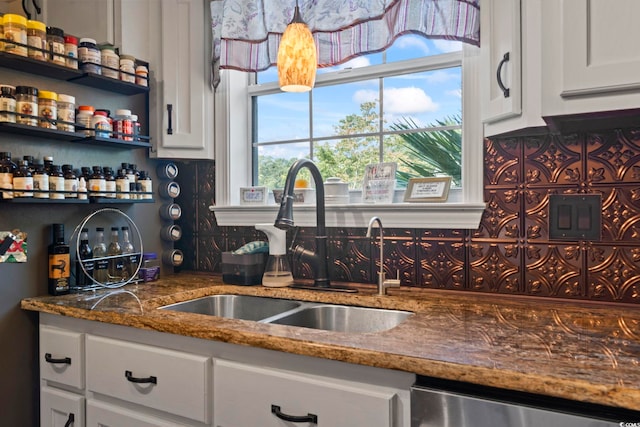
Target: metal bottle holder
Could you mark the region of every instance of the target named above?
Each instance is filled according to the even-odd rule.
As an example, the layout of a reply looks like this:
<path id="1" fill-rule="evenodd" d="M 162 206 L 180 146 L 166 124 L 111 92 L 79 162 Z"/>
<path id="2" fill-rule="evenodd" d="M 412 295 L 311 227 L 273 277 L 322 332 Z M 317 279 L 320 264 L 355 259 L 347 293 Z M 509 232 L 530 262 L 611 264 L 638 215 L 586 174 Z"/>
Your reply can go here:
<path id="1" fill-rule="evenodd" d="M 74 289 L 79 291 L 100 289 L 103 288 L 119 288 L 128 284 L 134 281 L 139 282 L 137 278 L 142 264 L 143 244 L 139 229 L 131 218 L 123 212 L 114 208 L 102 208 L 85 217 L 81 223 L 74 229 L 70 239 L 72 243 L 75 237 L 75 249 L 76 261 L 83 261 L 80 257 L 80 233 L 83 228 L 88 228 L 87 223 L 99 215 L 107 213 L 116 215 L 117 217 L 123 217 L 129 226 L 131 242 L 137 250 L 136 252 L 120 255 L 95 258 L 90 259 L 94 261 L 134 256 L 138 255 L 138 262 L 134 273 L 126 280 L 103 283 L 99 281 L 95 280 L 93 276 L 88 274 L 83 262 L 79 262 L 82 272 L 93 282 L 93 286 Z M 111 221 L 112 224 L 118 221 Z M 119 222 L 123 219 L 119 218 Z"/>

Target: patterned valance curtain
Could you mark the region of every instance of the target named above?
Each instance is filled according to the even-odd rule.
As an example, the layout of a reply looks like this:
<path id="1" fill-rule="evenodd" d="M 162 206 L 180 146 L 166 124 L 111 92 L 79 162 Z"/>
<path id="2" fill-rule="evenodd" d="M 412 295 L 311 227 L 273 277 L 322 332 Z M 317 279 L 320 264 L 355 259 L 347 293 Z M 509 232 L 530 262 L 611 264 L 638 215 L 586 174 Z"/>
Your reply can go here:
<path id="1" fill-rule="evenodd" d="M 298 0 L 302 18 L 313 33 L 317 47 L 318 67 L 327 67 L 342 63 L 357 56 L 382 50 L 391 45 L 398 36 L 408 33 L 420 34 L 426 37 L 454 40 L 479 45 L 480 32 L 479 0 Z M 276 63 L 279 42 L 283 32 L 292 18 L 296 4 L 295 0 L 213 0 L 211 6 L 213 41 L 213 72 L 214 87 L 219 83 L 219 69 L 233 69 L 252 72 L 265 70 Z"/>

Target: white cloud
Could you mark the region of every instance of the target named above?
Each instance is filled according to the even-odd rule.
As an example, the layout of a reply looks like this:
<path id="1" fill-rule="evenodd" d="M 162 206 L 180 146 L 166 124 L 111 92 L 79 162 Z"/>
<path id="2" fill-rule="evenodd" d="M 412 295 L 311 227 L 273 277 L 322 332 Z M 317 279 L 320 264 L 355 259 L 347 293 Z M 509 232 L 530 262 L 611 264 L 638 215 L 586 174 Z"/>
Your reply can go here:
<path id="1" fill-rule="evenodd" d="M 394 47 L 401 49 L 410 49 L 415 52 L 416 51 L 421 51 L 425 56 L 430 54 L 430 50 L 427 43 L 425 39 L 414 35 L 405 35 L 398 38 L 394 43 Z"/>
<path id="2" fill-rule="evenodd" d="M 454 52 L 462 50 L 462 46 L 461 42 L 441 39 L 434 39 L 433 42 L 434 46 L 442 53 Z"/>
<path id="3" fill-rule="evenodd" d="M 454 90 L 450 90 L 445 92 L 447 95 L 461 99 L 462 97 L 461 89 L 456 89 Z"/>
<path id="4" fill-rule="evenodd" d="M 384 91 L 384 108 L 386 114 L 411 114 L 437 111 L 440 107 L 435 101 L 420 88 L 412 87 L 405 87 L 403 88 L 389 88 Z M 376 101 L 378 97 L 378 92 L 371 90 L 360 90 L 355 92 L 353 100 L 357 103 Z"/>

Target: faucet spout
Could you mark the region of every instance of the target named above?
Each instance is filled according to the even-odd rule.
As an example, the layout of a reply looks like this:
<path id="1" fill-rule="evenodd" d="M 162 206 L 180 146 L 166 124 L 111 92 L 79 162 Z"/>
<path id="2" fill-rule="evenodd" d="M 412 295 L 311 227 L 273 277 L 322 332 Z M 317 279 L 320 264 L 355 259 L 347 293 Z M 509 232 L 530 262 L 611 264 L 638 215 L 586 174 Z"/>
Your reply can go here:
<path id="1" fill-rule="evenodd" d="M 293 214 L 293 198 L 295 180 L 298 173 L 302 168 L 307 168 L 310 172 L 314 181 L 316 189 L 316 252 L 312 253 L 304 249 L 304 253 L 314 267 L 314 286 L 320 288 L 331 288 L 328 270 L 326 223 L 325 209 L 324 190 L 322 177 L 320 172 L 316 165 L 310 160 L 306 159 L 299 159 L 290 168 L 286 178 L 281 205 L 274 225 L 278 228 L 286 230 L 294 227 Z M 303 253 L 301 249 L 295 248 L 294 252 L 299 253 Z"/>
<path id="2" fill-rule="evenodd" d="M 370 219 L 367 230 L 366 237 L 371 239 L 373 225 L 377 222 L 379 230 L 379 241 L 380 251 L 379 255 L 380 261 L 380 265 L 377 284 L 378 288 L 378 295 L 386 295 L 388 287 L 400 287 L 399 275 L 396 279 L 385 279 L 384 264 L 384 246 L 383 227 L 381 219 L 375 216 Z"/>

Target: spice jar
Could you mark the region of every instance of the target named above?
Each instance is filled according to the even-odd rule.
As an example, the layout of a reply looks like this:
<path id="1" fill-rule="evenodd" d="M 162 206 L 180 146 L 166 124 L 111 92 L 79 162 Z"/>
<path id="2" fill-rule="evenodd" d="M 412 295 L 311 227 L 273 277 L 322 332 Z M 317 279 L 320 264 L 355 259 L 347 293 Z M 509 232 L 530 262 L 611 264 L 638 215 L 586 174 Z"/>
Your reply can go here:
<path id="1" fill-rule="evenodd" d="M 5 52 L 27 57 L 27 46 L 28 42 L 27 37 L 27 21 L 25 17 L 14 14 L 5 14 L 3 18 L 3 28 L 4 34 L 3 38 L 7 41 L 4 42 L 4 50 Z"/>
<path id="2" fill-rule="evenodd" d="M 47 38 L 46 27 L 44 23 L 36 20 L 27 20 L 27 38 L 29 47 L 28 50 L 28 56 L 33 59 L 44 61 L 46 61 L 47 43 Z"/>
<path id="3" fill-rule="evenodd" d="M 101 74 L 101 56 L 94 39 L 88 38 L 81 38 L 79 44 L 78 50 L 79 68 L 83 71 L 88 73 Z"/>
<path id="4" fill-rule="evenodd" d="M 120 55 L 120 80 L 131 83 L 135 83 L 136 79 L 134 64 L 135 64 L 135 57 L 128 55 Z"/>
<path id="5" fill-rule="evenodd" d="M 100 47 L 101 55 L 102 75 L 110 78 L 119 79 L 119 56 L 115 51 L 115 47 L 112 45 L 103 45 Z"/>
<path id="6" fill-rule="evenodd" d="M 15 112 L 16 110 L 16 106 L 15 87 L 8 85 L 0 85 L 0 122 L 5 122 L 16 123 L 16 117 Z"/>
<path id="7" fill-rule="evenodd" d="M 85 136 L 89 137 L 94 135 L 94 132 L 92 130 L 92 120 L 95 110 L 93 106 L 81 105 L 78 108 L 78 113 L 75 121 L 79 130 L 83 132 Z"/>
<path id="8" fill-rule="evenodd" d="M 38 96 L 38 106 L 39 126 L 43 128 L 52 129 L 56 129 L 57 111 L 57 93 L 48 91 L 44 91 L 40 90 Z"/>
<path id="9" fill-rule="evenodd" d="M 129 141 L 133 141 L 133 122 L 131 116 L 131 111 L 124 109 L 118 109 L 115 116 L 113 121 L 113 125 L 114 137 L 118 139 Z"/>
<path id="10" fill-rule="evenodd" d="M 75 132 L 75 127 L 74 125 L 75 121 L 75 97 L 70 95 L 62 94 L 58 94 L 57 109 L 57 129 L 69 132 Z"/>
<path id="11" fill-rule="evenodd" d="M 38 88 L 27 86 L 16 86 L 16 123 L 33 126 L 38 126 L 38 121 L 36 115 L 38 111 Z"/>
<path id="12" fill-rule="evenodd" d="M 64 37 L 66 61 L 66 66 L 69 68 L 78 69 L 78 40 L 75 36 L 69 35 L 65 35 Z"/>
<path id="13" fill-rule="evenodd" d="M 146 87 L 148 86 L 148 68 L 144 65 L 138 65 L 135 70 L 136 78 L 135 82 L 138 85 Z"/>
<path id="14" fill-rule="evenodd" d="M 107 138 L 111 137 L 111 124 L 108 118 L 108 113 L 103 110 L 96 110 L 93 115 L 91 122 L 91 127 L 94 131 L 96 137 Z"/>
<path id="15" fill-rule="evenodd" d="M 65 52 L 64 32 L 62 29 L 54 27 L 47 27 L 47 43 L 49 51 L 48 61 L 58 65 L 65 66 L 66 64 L 66 60 L 64 56 Z"/>

